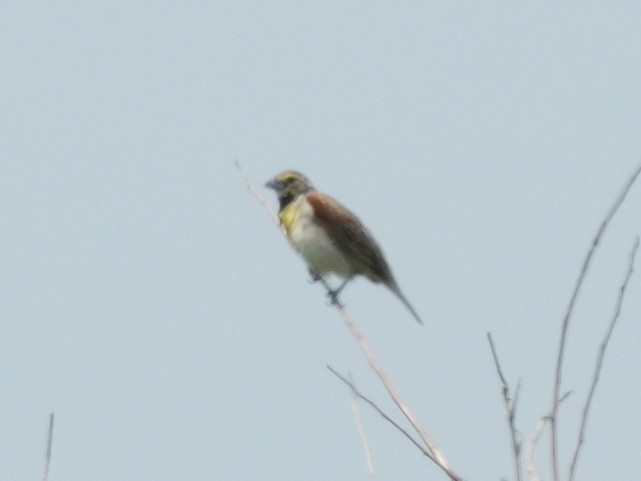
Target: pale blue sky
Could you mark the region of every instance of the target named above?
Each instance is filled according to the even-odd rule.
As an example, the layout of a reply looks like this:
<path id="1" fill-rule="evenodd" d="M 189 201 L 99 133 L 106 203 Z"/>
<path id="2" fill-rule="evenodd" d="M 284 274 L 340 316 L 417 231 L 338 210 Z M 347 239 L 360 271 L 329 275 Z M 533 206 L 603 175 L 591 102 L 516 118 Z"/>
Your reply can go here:
<path id="1" fill-rule="evenodd" d="M 340 1 L 37 2 L 5 1 L 0 18 L 0 226 L 0 481 L 40 479 L 49 411 L 57 413 L 50 481 L 231 480 L 369 480 L 346 389 L 325 370 L 326 363 L 351 374 L 362 389 L 399 420 L 337 314 L 327 306 L 321 287 L 308 284 L 306 270 L 243 184 L 231 161 L 236 157 L 259 186 L 281 169 L 296 168 L 359 214 L 381 242 L 401 287 L 426 322 L 421 328 L 391 293 L 362 279 L 347 287 L 343 298 L 400 390 L 457 470 L 469 481 L 510 478 L 512 467 L 500 391 L 484 333 L 493 332 L 507 378 L 523 382 L 517 423 L 527 437 L 551 403 L 554 356 L 562 317 L 581 263 L 597 227 L 641 158 L 641 2 L 416 2 Z M 635 479 L 639 473 L 638 434 L 641 423 L 641 278 L 633 277 L 594 403 L 578 480 Z M 636 186 L 602 242 L 571 324 L 564 389 L 575 391 L 560 411 L 561 473 L 565 471 L 598 346 L 611 314 L 634 238 L 641 232 L 641 185 Z M 362 408 L 380 480 L 445 478 L 378 416 Z M 547 467 L 547 444 L 541 443 L 538 460 Z M 275 208 L 274 194 L 263 192 Z"/>

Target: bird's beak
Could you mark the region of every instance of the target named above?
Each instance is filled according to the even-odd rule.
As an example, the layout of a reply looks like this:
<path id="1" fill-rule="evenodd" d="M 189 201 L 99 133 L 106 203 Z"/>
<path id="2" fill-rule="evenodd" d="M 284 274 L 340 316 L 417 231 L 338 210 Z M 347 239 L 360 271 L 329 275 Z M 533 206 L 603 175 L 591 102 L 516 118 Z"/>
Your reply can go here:
<path id="1" fill-rule="evenodd" d="M 279 183 L 275 180 L 277 179 L 272 179 L 266 183 L 265 186 L 274 190 L 278 190 L 279 188 Z"/>

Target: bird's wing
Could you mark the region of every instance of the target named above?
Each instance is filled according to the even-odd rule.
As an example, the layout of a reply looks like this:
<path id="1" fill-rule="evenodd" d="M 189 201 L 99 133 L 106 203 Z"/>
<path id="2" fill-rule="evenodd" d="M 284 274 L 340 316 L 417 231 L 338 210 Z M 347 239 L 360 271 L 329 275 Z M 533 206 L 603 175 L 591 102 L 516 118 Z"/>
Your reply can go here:
<path id="1" fill-rule="evenodd" d="M 367 275 L 374 282 L 394 283 L 392 274 L 380 247 L 371 234 L 362 223 L 359 218 L 334 198 L 315 190 L 306 194 L 307 200 L 314 210 L 317 221 L 324 227 L 337 248 L 343 252 L 353 263 L 355 273 Z"/>

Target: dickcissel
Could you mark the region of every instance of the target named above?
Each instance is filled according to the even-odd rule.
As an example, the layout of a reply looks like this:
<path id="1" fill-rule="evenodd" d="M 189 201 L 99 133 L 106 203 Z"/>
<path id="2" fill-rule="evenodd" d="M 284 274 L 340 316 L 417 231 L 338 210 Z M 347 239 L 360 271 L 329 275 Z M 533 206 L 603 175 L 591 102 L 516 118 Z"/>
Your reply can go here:
<path id="1" fill-rule="evenodd" d="M 283 171 L 265 185 L 275 191 L 280 204 L 279 211 L 279 219 L 285 230 L 290 243 L 306 262 L 315 281 L 327 274 L 335 274 L 345 280 L 337 289 L 330 291 L 330 296 L 336 304 L 338 294 L 351 279 L 358 275 L 365 276 L 375 283 L 382 282 L 403 302 L 418 322 L 422 324 L 422 320 L 401 291 L 395 279 L 379 245 L 357 216 L 332 197 L 316 190 L 308 178 L 297 171 Z"/>

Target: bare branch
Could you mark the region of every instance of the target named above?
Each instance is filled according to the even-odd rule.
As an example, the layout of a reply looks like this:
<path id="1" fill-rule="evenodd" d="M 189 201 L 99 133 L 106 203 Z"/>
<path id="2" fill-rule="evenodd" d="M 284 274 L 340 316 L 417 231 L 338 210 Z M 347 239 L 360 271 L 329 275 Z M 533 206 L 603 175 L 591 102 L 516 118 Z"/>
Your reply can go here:
<path id="1" fill-rule="evenodd" d="M 542 481 L 542 478 L 536 467 L 534 460 L 535 449 L 538 442 L 543 431 L 549 422 L 550 420 L 550 416 L 546 415 L 539 420 L 532 436 L 525 446 L 523 461 L 525 469 L 528 474 L 531 481 Z M 564 392 L 559 400 L 559 405 L 565 401 L 572 393 L 572 391 Z"/>
<path id="2" fill-rule="evenodd" d="M 375 481 L 377 478 L 373 462 L 373 457 L 367 436 L 358 404 L 359 396 L 353 386 L 350 390 L 351 398 L 351 406 L 353 415 L 365 454 L 371 481 Z M 351 374 L 350 376 L 350 383 L 354 385 Z"/>
<path id="3" fill-rule="evenodd" d="M 537 444 L 543 431 L 549 422 L 549 417 L 546 416 L 540 419 L 531 438 L 527 443 L 525 447 L 523 460 L 525 469 L 529 476 L 530 481 L 542 481 L 542 478 L 535 464 L 534 458 L 535 450 Z"/>
<path id="4" fill-rule="evenodd" d="M 604 232 L 622 204 L 631 188 L 641 172 L 641 164 L 633 174 L 622 190 L 603 221 L 600 226 L 592 242 L 592 246 L 587 253 L 573 292 L 566 310 L 562 325 L 555 374 L 552 405 L 550 414 L 551 436 L 551 444 L 550 442 L 552 469 L 552 477 L 553 481 L 558 481 L 558 458 L 557 435 L 557 413 L 560 400 L 562 369 L 567 333 L 570 319 L 573 312 L 574 305 L 580 291 L 594 252 L 599 243 Z"/>
<path id="5" fill-rule="evenodd" d="M 387 414 L 374 402 L 360 392 L 354 384 L 339 373 L 333 368 L 327 364 L 327 369 L 331 372 L 350 388 L 354 395 L 368 404 L 380 415 L 391 424 L 399 431 L 416 447 L 427 457 L 434 461 L 432 455 L 402 427 Z"/>
<path id="6" fill-rule="evenodd" d="M 396 405 L 422 440 L 436 465 L 440 468 L 454 481 L 461 481 L 460 477 L 453 469 L 445 457 L 431 439 L 426 430 L 414 414 L 403 401 L 391 380 L 387 375 L 375 357 L 365 337 L 347 311 L 344 307 L 339 304 L 336 306 L 344 321 L 359 344 L 368 362 L 385 387 L 388 393 Z"/>
<path id="7" fill-rule="evenodd" d="M 518 432 L 515 426 L 515 414 L 520 388 L 520 381 L 517 386 L 513 400 L 510 397 L 510 389 L 502 371 L 491 333 L 487 331 L 487 336 L 490 346 L 496 369 L 500 380 L 502 384 L 502 392 L 505 411 L 511 438 L 515 475 L 516 481 L 522 481 L 521 465 L 520 460 L 520 454 L 521 446 Z"/>
<path id="8" fill-rule="evenodd" d="M 615 310 L 605 335 L 600 345 L 591 386 L 585 403 L 577 441 L 569 472 L 569 481 L 573 481 L 577 463 L 582 446 L 584 442 L 586 428 L 591 405 L 599 379 L 605 354 L 612 334 L 620 314 L 628 283 L 633 273 L 635 257 L 639 247 L 639 237 L 637 237 L 630 255 L 628 269 L 623 282 L 619 290 L 619 295 L 616 303 Z"/>
<path id="9" fill-rule="evenodd" d="M 268 213 L 272 219 L 274 223 L 278 226 L 282 233 L 284 234 L 280 221 L 277 214 L 272 210 L 267 202 L 264 198 L 256 189 L 251 180 L 245 172 L 240 163 L 237 159 L 234 159 L 234 163 L 236 167 L 245 181 L 248 190 L 258 201 Z"/>
<path id="10" fill-rule="evenodd" d="M 43 473 L 43 481 L 47 481 L 48 479 L 49 470 L 51 458 L 52 448 L 53 431 L 54 425 L 54 413 L 51 411 L 49 419 L 49 424 L 47 442 L 47 446 L 45 462 Z"/>

